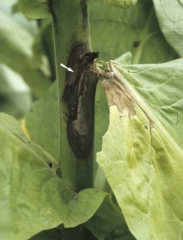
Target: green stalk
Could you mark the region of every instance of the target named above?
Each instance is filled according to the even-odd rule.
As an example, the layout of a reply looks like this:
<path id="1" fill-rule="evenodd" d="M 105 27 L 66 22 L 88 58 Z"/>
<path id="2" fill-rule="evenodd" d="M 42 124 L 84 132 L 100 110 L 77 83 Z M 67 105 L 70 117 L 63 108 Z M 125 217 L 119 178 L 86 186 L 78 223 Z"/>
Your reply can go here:
<path id="1" fill-rule="evenodd" d="M 87 5 L 85 0 L 52 0 L 50 2 L 52 11 L 53 21 L 53 30 L 55 50 L 56 66 L 57 81 L 58 85 L 59 103 L 60 136 L 60 161 L 59 163 L 61 172 L 61 176 L 63 180 L 75 190 L 79 191 L 86 188 L 92 187 L 93 177 L 93 154 L 90 154 L 90 157 L 84 160 L 77 158 L 71 148 L 68 141 L 67 136 L 67 125 L 68 111 L 67 106 L 61 99 L 65 85 L 66 70 L 60 66 L 60 63 L 67 65 L 67 63 L 72 47 L 82 44 L 86 45 L 88 49 L 91 49 L 90 44 L 90 39 L 88 23 Z"/>

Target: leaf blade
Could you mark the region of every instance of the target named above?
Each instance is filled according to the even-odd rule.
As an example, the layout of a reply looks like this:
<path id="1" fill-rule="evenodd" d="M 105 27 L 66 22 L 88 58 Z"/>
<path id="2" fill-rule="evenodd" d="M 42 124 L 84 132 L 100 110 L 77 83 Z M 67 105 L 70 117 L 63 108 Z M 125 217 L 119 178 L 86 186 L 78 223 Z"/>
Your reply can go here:
<path id="1" fill-rule="evenodd" d="M 102 151 L 97 154 L 97 161 L 105 173 L 108 181 L 116 197 L 117 201 L 123 212 L 130 230 L 137 239 L 179 239 L 182 235 L 182 223 L 183 212 L 178 210 L 182 208 L 182 195 L 181 190 L 183 182 L 182 172 L 183 168 L 182 158 L 183 152 L 177 142 L 176 138 L 171 136 L 173 129 L 169 132 L 167 130 L 159 119 L 157 114 L 151 108 L 143 95 L 136 86 L 142 86 L 141 79 L 141 75 L 145 66 L 132 66 L 131 70 L 136 68 L 136 72 L 136 76 L 130 78 L 130 74 L 135 73 L 134 71 L 129 71 L 130 67 L 125 66 L 121 67 L 112 64 L 113 72 L 121 79 L 121 84 L 126 86 L 126 88 L 120 88 L 122 93 L 107 99 L 113 100 L 113 104 L 109 107 L 110 115 L 110 121 L 109 128 L 103 139 L 103 144 Z M 135 115 L 131 115 L 128 107 L 124 103 L 122 109 L 115 105 L 120 102 L 118 100 L 125 96 L 128 88 L 135 111 Z M 167 68 L 171 72 L 178 61 L 174 61 L 163 65 L 165 71 L 161 74 L 166 78 Z M 142 79 L 153 85 L 152 78 L 148 79 Z M 176 94 L 175 88 L 171 95 Z M 160 100 L 163 95 L 159 92 Z M 117 99 L 114 105 L 114 98 L 115 96 Z M 179 125 L 182 127 L 182 118 Z M 159 81 L 164 81 L 160 76 Z M 177 78 L 180 82 L 180 74 Z M 172 81 L 166 81 L 168 85 Z M 180 89 L 175 86 L 178 92 Z M 112 87 L 118 87 L 117 84 Z M 144 88 L 144 91 L 148 89 Z"/>

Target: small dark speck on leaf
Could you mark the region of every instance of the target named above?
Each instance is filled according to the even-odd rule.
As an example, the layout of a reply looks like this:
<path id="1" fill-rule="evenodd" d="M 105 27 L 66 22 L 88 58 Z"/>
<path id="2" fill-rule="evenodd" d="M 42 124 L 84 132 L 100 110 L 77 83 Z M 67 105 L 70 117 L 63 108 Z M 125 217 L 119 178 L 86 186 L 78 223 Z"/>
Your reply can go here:
<path id="1" fill-rule="evenodd" d="M 148 129 L 148 127 L 146 126 L 143 127 L 146 129 Z"/>
<path id="2" fill-rule="evenodd" d="M 53 165 L 51 162 L 48 164 L 50 168 L 52 168 L 52 164 Z"/>
<path id="3" fill-rule="evenodd" d="M 140 45 L 140 41 L 137 41 L 133 42 L 133 47 L 138 47 Z"/>

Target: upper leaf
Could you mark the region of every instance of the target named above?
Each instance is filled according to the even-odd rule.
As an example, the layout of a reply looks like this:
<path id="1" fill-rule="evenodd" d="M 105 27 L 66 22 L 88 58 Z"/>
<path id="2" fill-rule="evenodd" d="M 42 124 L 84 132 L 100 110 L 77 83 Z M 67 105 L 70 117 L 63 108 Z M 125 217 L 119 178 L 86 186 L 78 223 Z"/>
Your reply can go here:
<path id="1" fill-rule="evenodd" d="M 183 56 L 183 40 L 182 42 L 183 36 L 183 27 L 182 29 L 183 21 L 183 9 L 182 0 L 178 1 L 164 0 L 165 1 L 157 0 L 153 0 L 156 13 L 159 23 L 161 29 L 165 37 L 168 42 L 182 58 Z"/>
<path id="2" fill-rule="evenodd" d="M 114 59 L 118 57 L 125 52 L 131 52 L 133 56 L 132 63 L 158 63 L 168 61 L 174 59 L 178 56 L 173 49 L 169 45 L 164 38 L 163 34 L 162 34 L 158 24 L 153 5 L 151 0 L 142 0 L 138 1 L 136 5 L 128 9 L 120 9 L 113 7 L 105 5 L 102 0 L 93 0 L 89 2 L 89 10 L 92 46 L 93 50 L 100 52 L 100 58 L 107 61 L 110 59 Z"/>

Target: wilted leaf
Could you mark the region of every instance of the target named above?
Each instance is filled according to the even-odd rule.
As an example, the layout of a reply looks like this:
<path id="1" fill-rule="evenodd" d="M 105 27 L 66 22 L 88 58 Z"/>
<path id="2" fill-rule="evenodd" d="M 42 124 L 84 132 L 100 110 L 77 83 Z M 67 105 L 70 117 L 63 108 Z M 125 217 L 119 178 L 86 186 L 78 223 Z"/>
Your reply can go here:
<path id="1" fill-rule="evenodd" d="M 181 91 L 183 84 L 182 77 L 183 73 L 182 68 L 182 60 L 177 60 L 165 64 L 153 65 L 118 66 L 115 62 L 109 66 L 114 71 L 108 79 L 104 73 L 102 81 L 107 93 L 110 109 L 110 121 L 109 128 L 106 134 L 103 138 L 103 146 L 102 150 L 97 157 L 97 161 L 105 173 L 108 181 L 118 201 L 130 230 L 138 240 L 147 240 L 154 239 L 158 240 L 165 239 L 170 240 L 183 238 L 182 234 L 183 204 L 182 206 L 183 198 L 182 192 L 183 182 L 183 166 L 182 135 L 181 131 L 183 123 L 183 104 Z M 175 111 L 178 115 L 178 122 L 170 118 Z M 160 117 L 160 110 L 165 111 L 164 117 Z M 111 88 L 114 89 L 111 96 Z"/>

